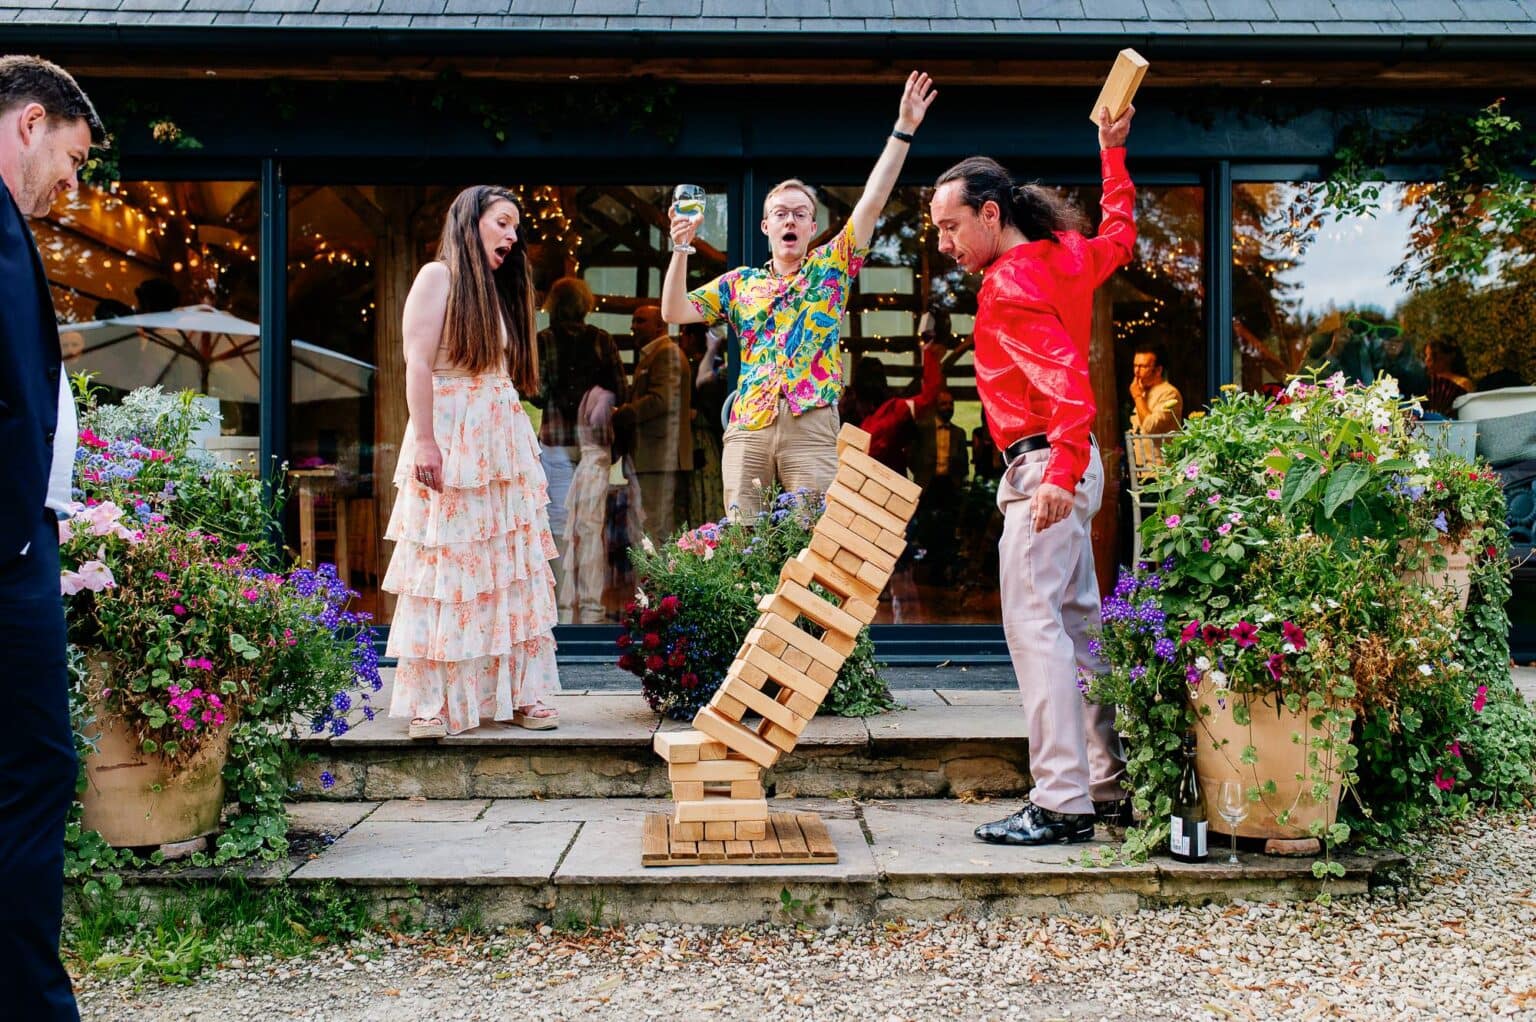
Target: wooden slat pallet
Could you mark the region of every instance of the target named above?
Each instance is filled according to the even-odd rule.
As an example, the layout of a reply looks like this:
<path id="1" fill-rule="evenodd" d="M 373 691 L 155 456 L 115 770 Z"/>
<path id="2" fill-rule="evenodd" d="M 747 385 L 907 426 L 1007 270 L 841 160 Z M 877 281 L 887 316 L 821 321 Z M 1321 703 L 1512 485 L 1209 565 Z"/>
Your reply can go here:
<path id="1" fill-rule="evenodd" d="M 747 865 L 836 863 L 839 856 L 822 819 L 815 813 L 775 813 L 770 814 L 767 837 L 754 841 L 683 841 L 674 834 L 675 826 L 667 813 L 652 813 L 645 817 L 642 850 L 642 866 L 689 866 L 724 863 Z"/>
<path id="2" fill-rule="evenodd" d="M 710 702 L 697 712 L 692 731 L 657 733 L 652 746 L 669 766 L 675 812 L 646 817 L 641 864 L 653 866 L 724 862 L 746 864 L 835 862 L 838 856 L 822 820 L 812 813 L 770 813 L 761 781 L 762 772 L 794 747 L 819 708 L 862 628 L 874 618 L 876 605 L 905 546 L 904 534 L 920 494 L 919 486 L 869 456 L 870 435 L 846 425 L 837 438 L 839 467 L 808 547 L 784 565 L 777 590 L 759 601 L 760 615 Z M 801 627 L 806 620 L 819 634 Z"/>

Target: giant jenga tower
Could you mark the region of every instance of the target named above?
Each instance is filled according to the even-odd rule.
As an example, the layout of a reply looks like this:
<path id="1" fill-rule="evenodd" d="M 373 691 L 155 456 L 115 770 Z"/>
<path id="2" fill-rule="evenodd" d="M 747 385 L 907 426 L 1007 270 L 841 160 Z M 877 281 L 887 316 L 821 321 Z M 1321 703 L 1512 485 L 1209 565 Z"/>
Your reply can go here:
<path id="1" fill-rule="evenodd" d="M 646 818 L 641 859 L 644 866 L 683 865 L 722 860 L 783 863 L 836 861 L 837 854 L 819 817 L 811 813 L 770 813 L 761 774 L 795 746 L 854 647 L 859 631 L 874 618 L 878 600 L 904 547 L 906 526 L 915 510 L 920 487 L 868 456 L 869 434 L 845 424 L 838 438 L 839 468 L 809 546 L 784 565 L 777 590 L 758 603 L 760 614 L 711 702 L 696 713 L 692 730 L 655 734 L 654 750 L 668 763 L 675 812 Z M 834 597 L 829 600 L 812 589 L 813 583 Z"/>

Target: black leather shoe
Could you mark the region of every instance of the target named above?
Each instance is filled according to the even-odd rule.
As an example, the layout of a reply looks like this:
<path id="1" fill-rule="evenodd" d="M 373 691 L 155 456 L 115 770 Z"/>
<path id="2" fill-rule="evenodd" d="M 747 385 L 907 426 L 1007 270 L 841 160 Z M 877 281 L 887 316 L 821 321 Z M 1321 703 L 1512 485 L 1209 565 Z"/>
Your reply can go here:
<path id="1" fill-rule="evenodd" d="M 1135 822 L 1131 800 L 1127 798 L 1094 802 L 1096 823 L 1109 827 L 1127 828 L 1133 826 Z"/>
<path id="2" fill-rule="evenodd" d="M 1005 819 L 981 825 L 974 832 L 977 838 L 988 843 L 1014 845 L 1037 845 L 1086 842 L 1094 838 L 1095 817 L 1091 814 L 1058 813 L 1027 803 L 1020 811 Z"/>

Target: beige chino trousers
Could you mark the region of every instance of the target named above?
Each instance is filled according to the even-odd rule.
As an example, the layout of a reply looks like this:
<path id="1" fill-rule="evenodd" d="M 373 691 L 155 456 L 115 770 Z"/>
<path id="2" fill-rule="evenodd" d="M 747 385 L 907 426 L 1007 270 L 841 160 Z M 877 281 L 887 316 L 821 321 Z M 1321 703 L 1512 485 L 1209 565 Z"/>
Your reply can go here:
<path id="1" fill-rule="evenodd" d="M 998 487 L 998 504 L 1006 524 L 999 544 L 1002 619 L 1026 718 L 1033 789 L 1029 799 L 1041 808 L 1066 813 L 1093 813 L 1093 802 L 1123 798 L 1124 754 L 1114 722 L 1114 708 L 1088 703 L 1077 685 L 1079 671 L 1098 672 L 1105 665 L 1087 649 L 1091 633 L 1100 625 L 1100 603 L 1088 524 L 1101 505 L 1104 477 L 1102 462 L 1096 444 L 1083 480 L 1076 487 L 1074 504 L 1068 517 L 1037 533 L 1031 525 L 1032 499 L 1042 482 L 1049 449 L 1025 453 L 1009 465 Z"/>
<path id="2" fill-rule="evenodd" d="M 786 492 L 804 488 L 824 493 L 832 483 L 838 468 L 836 444 L 840 423 L 836 406 L 814 407 L 794 416 L 784 398 L 780 398 L 774 420 L 759 430 L 746 430 L 732 423 L 723 436 L 722 477 L 726 511 L 732 518 L 752 518 L 762 507 L 762 489 L 777 481 Z"/>

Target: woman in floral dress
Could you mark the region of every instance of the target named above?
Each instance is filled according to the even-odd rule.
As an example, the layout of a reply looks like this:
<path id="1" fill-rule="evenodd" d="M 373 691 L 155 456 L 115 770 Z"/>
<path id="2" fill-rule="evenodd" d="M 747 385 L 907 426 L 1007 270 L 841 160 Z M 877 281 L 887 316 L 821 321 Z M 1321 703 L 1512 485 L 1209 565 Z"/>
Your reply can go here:
<path id="1" fill-rule="evenodd" d="M 536 437 L 518 394 L 537 391 L 532 284 L 515 196 L 500 187 L 476 186 L 462 191 L 449 208 L 435 261 L 423 266 L 406 300 L 403 320 L 408 418 L 395 479 L 398 492 L 386 536 L 396 544 L 382 588 L 398 597 L 386 653 L 398 659 L 390 715 L 410 719 L 411 738 L 434 738 L 475 728 L 485 716 L 541 731 L 556 726 L 558 715 L 542 701 L 559 689 L 552 634 L 556 613 L 547 491 Z"/>

